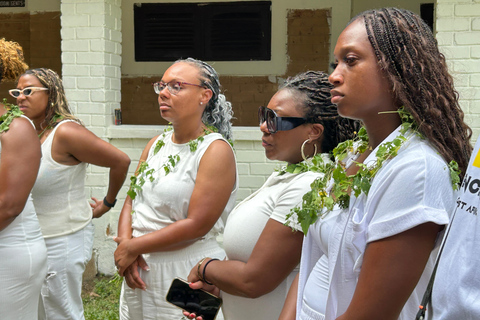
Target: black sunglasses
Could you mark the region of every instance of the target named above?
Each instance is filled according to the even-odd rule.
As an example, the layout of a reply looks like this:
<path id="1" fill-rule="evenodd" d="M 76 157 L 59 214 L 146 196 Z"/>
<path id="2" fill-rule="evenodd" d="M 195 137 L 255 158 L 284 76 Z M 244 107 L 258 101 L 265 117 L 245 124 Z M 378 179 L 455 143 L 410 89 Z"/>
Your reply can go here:
<path id="1" fill-rule="evenodd" d="M 267 126 L 268 131 L 272 134 L 278 131 L 285 131 L 293 129 L 307 122 L 307 119 L 302 117 L 278 117 L 274 111 L 268 108 L 261 106 L 258 110 L 259 125 L 262 125 L 265 121 Z"/>

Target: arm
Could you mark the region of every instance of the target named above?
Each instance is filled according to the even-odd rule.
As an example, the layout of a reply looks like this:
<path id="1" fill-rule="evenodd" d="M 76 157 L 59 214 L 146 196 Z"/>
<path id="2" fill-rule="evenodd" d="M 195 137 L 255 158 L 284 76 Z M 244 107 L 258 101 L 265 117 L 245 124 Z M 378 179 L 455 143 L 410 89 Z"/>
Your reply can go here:
<path id="1" fill-rule="evenodd" d="M 115 260 L 119 267 L 119 271 L 122 276 L 125 267 L 129 265 L 139 255 L 144 253 L 169 250 L 186 246 L 204 236 L 213 226 L 219 218 L 229 199 L 235 183 L 236 175 L 235 159 L 231 147 L 223 141 L 217 140 L 210 145 L 201 160 L 198 171 L 194 189 L 190 200 L 187 217 L 157 231 L 132 239 L 116 238 L 119 245 L 115 253 Z"/>
<path id="2" fill-rule="evenodd" d="M 205 278 L 216 286 L 221 290 L 233 295 L 241 296 L 251 298 L 257 298 L 270 292 L 276 288 L 292 271 L 298 264 L 300 260 L 303 237 L 303 233 L 299 232 L 295 232 L 289 227 L 285 226 L 277 221 L 270 219 L 267 223 L 255 246 L 251 255 L 246 263 L 234 260 L 216 261 L 209 263 L 205 273 Z M 187 280 L 194 282 L 200 280 L 197 275 L 197 266 L 194 266 Z M 200 269 L 202 275 L 207 260 L 202 265 Z"/>
<path id="3" fill-rule="evenodd" d="M 296 308 L 297 296 L 298 288 L 299 274 L 297 274 L 297 275 L 292 283 L 289 291 L 286 298 L 284 306 L 281 313 L 279 317 L 279 320 L 295 320 L 296 316 Z"/>
<path id="4" fill-rule="evenodd" d="M 58 128 L 54 142 L 52 146 L 52 155 L 55 160 L 63 164 L 72 165 L 82 162 L 93 164 L 99 166 L 110 168 L 109 175 L 109 183 L 107 193 L 105 198 L 109 203 L 113 203 L 126 177 L 130 161 L 129 157 L 124 153 L 109 143 L 99 138 L 90 131 L 76 123 L 70 122 L 62 125 Z M 100 217 L 106 212 L 111 209 L 103 204 L 103 199 L 99 201 L 95 199 L 95 204 L 92 205 L 94 218 Z"/>
<path id="5" fill-rule="evenodd" d="M 342 320 L 359 319 L 397 319 L 403 307 L 416 285 L 424 269 L 434 245 L 437 234 L 442 227 L 430 222 L 418 226 L 391 237 L 369 243 L 366 248 L 362 267 L 354 295 L 346 312 L 336 319 Z"/>
<path id="6" fill-rule="evenodd" d="M 37 177 L 41 155 L 40 143 L 33 127 L 26 119 L 18 118 L 12 122 L 8 131 L 1 134 L 0 136 L 2 147 L 0 166 L 0 230 L 2 230 L 10 224 L 22 211 Z"/>

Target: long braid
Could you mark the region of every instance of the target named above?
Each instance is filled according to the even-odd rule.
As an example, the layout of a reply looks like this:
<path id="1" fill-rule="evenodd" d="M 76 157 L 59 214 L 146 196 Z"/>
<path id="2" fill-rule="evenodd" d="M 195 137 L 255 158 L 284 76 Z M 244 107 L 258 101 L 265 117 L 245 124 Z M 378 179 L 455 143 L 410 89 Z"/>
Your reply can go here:
<path id="1" fill-rule="evenodd" d="M 470 142 L 472 131 L 464 121 L 464 114 L 458 103 L 458 92 L 454 89 L 453 79 L 448 71 L 444 55 L 439 52 L 438 45 L 431 31 L 421 18 L 408 10 L 393 8 L 384 8 L 364 12 L 355 17 L 352 21 L 363 18 L 367 32 L 368 39 L 373 48 L 380 67 L 389 81 L 396 101 L 399 105 L 403 105 L 411 114 L 418 125 L 420 134 L 424 135 L 447 162 L 454 160 L 458 162 L 462 178 L 465 173 L 472 149 Z"/>
<path id="2" fill-rule="evenodd" d="M 330 152 L 341 142 L 353 138 L 360 125 L 358 121 L 339 117 L 336 106 L 330 102 L 331 96 L 330 91 L 333 87 L 328 80 L 328 76 L 325 72 L 312 71 L 308 71 L 287 79 L 280 88 L 294 91 L 300 94 L 302 101 L 301 105 L 304 116 L 311 123 L 319 123 L 323 125 L 325 129 L 321 147 L 322 152 Z"/>

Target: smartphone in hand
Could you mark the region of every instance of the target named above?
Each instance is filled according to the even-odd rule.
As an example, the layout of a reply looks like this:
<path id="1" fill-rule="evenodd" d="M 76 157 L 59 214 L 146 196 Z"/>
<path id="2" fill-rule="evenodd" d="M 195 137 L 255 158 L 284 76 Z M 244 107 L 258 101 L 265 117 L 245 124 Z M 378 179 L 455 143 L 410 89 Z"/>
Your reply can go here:
<path id="1" fill-rule="evenodd" d="M 166 301 L 184 310 L 202 317 L 205 320 L 214 320 L 218 313 L 222 303 L 222 299 L 202 289 L 191 289 L 187 281 L 179 278 L 172 279 L 173 280 L 166 297 Z"/>

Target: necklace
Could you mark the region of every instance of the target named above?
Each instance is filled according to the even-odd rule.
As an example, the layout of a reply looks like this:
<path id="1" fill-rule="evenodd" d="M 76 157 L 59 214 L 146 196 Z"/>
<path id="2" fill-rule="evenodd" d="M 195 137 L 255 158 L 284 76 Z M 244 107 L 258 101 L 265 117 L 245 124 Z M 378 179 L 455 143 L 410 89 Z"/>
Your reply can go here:
<path id="1" fill-rule="evenodd" d="M 331 211 L 337 206 L 344 209 L 348 208 L 351 194 L 357 197 L 362 193 L 368 195 L 373 178 L 386 162 L 396 156 L 401 148 L 408 139 L 415 135 L 423 139 L 422 135 L 417 130 L 418 126 L 414 122 L 412 117 L 402 106 L 398 111 L 402 121 L 400 134 L 390 142 L 385 142 L 379 145 L 376 152 L 376 160 L 369 165 L 353 161 L 359 168 L 356 174 L 347 175 L 345 160 L 351 160 L 352 156 L 363 153 L 369 148 L 369 140 L 365 127 L 360 128 L 355 139 L 342 142 L 333 150 L 334 161 L 326 160 L 319 155 L 314 156 L 308 170 L 323 173 L 322 177 L 316 179 L 311 185 L 311 190 L 303 196 L 301 206 L 294 207 L 287 216 L 287 220 L 294 215 L 296 215 L 304 233 L 307 234 L 309 226 Z M 457 189 L 460 181 L 458 165 L 453 159 L 448 165 L 453 189 Z"/>
<path id="2" fill-rule="evenodd" d="M 24 114 L 23 113 L 19 108 L 18 106 L 11 104 L 6 101 L 6 99 L 3 99 L 3 103 L 7 112 L 3 114 L 0 118 L 0 134 L 9 130 L 10 125 L 14 119 L 19 117 Z"/>
<path id="3" fill-rule="evenodd" d="M 134 175 L 130 179 L 130 186 L 127 194 L 133 201 L 138 193 L 142 191 L 142 188 L 148 178 L 150 182 L 155 181 L 154 173 L 159 170 L 163 169 L 166 175 L 173 171 L 174 167 L 179 163 L 180 157 L 178 153 L 173 155 L 168 155 L 166 162 L 154 169 L 149 167 L 148 162 L 152 157 L 156 155 L 165 144 L 165 138 L 167 133 L 173 130 L 172 126 L 167 126 L 164 130 L 154 147 L 152 155 L 148 157 L 145 161 L 141 161 L 137 170 Z M 207 126 L 201 135 L 195 139 L 191 140 L 187 143 L 192 154 L 197 150 L 199 143 L 203 142 L 205 136 L 213 132 L 217 132 L 216 128 L 212 126 Z"/>

